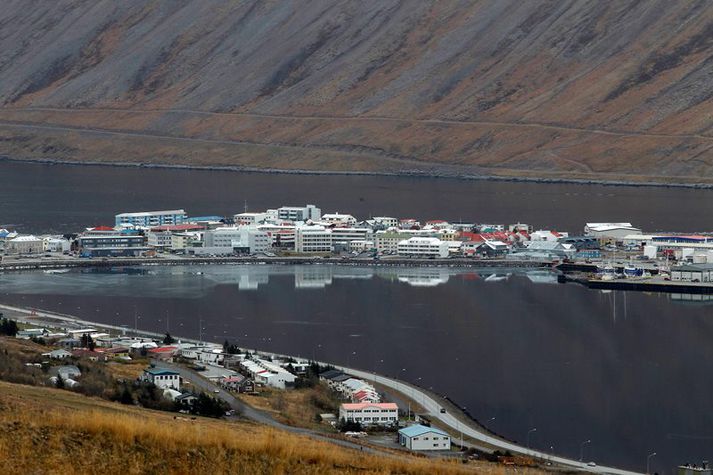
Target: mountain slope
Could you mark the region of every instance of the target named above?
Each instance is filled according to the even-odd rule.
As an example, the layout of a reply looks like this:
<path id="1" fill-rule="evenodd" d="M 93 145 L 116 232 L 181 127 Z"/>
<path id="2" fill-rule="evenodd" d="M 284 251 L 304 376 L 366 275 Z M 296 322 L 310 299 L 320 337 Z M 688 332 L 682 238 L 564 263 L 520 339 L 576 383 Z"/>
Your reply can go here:
<path id="1" fill-rule="evenodd" d="M 497 0 L 465 2 L 400 0 L 283 2 L 277 1 L 67 1 L 49 2 L 9 1 L 0 14 L 0 153 L 21 157 L 327 170 L 404 171 L 610 178 L 626 175 L 670 181 L 713 180 L 713 4 L 704 0 L 683 2 L 622 0 L 618 2 Z M 101 131 L 122 132 L 109 137 Z"/>

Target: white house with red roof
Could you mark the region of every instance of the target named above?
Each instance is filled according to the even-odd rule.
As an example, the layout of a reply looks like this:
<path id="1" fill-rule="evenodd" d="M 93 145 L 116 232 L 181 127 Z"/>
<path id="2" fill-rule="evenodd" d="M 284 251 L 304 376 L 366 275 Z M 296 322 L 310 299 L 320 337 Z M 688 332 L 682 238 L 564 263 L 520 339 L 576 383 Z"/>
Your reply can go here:
<path id="1" fill-rule="evenodd" d="M 398 406 L 394 403 L 370 403 L 344 403 L 340 405 L 339 412 L 339 420 L 359 422 L 363 425 L 394 425 L 398 423 Z"/>

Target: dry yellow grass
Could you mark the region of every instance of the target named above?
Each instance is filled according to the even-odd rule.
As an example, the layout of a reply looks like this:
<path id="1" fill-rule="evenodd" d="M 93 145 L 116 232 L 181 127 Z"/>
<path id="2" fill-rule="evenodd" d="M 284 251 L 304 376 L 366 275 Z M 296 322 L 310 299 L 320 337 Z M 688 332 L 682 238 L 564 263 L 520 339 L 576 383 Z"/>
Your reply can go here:
<path id="1" fill-rule="evenodd" d="M 252 406 L 268 412 L 277 420 L 288 425 L 300 427 L 315 428 L 321 427 L 323 430 L 325 426 L 314 419 L 317 414 L 328 412 L 336 412 L 339 402 L 333 398 L 326 386 L 321 383 L 312 388 L 300 389 L 286 391 L 267 388 L 262 390 L 259 395 L 241 394 L 239 397 Z"/>
<path id="2" fill-rule="evenodd" d="M 50 388 L 31 387 L 0 382 L 0 473 L 63 473 L 204 473 L 275 474 L 288 473 L 433 474 L 487 473 L 504 474 L 509 470 L 500 465 L 483 463 L 461 464 L 410 456 L 379 457 L 248 423 L 235 423 L 198 418 L 194 421 L 169 414 L 129 407 Z"/>
<path id="3" fill-rule="evenodd" d="M 113 377 L 118 379 L 133 380 L 139 378 L 149 363 L 145 360 L 142 361 L 126 363 L 116 362 L 109 362 L 106 364 L 106 368 Z"/>

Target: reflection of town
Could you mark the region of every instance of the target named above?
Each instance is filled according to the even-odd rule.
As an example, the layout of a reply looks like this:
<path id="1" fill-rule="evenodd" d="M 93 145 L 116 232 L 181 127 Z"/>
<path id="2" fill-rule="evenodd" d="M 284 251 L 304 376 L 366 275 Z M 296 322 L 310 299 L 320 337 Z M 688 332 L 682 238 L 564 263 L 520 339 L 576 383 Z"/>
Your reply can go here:
<path id="1" fill-rule="evenodd" d="M 255 290 L 270 283 L 271 279 L 293 278 L 295 289 L 324 289 L 341 280 L 370 280 L 375 278 L 416 287 L 434 287 L 446 284 L 454 277 L 492 284 L 508 281 L 513 275 L 521 275 L 533 283 L 556 283 L 556 273 L 547 270 L 499 269 L 485 269 L 481 270 L 438 267 L 370 267 L 327 265 L 241 265 L 204 267 L 192 266 L 147 268 L 95 269 L 82 271 L 38 273 L 16 274 L 13 279 L 0 275 L 0 286 L 6 294 L 56 294 L 79 295 L 121 295 L 197 298 L 216 286 L 236 286 L 241 290 Z"/>

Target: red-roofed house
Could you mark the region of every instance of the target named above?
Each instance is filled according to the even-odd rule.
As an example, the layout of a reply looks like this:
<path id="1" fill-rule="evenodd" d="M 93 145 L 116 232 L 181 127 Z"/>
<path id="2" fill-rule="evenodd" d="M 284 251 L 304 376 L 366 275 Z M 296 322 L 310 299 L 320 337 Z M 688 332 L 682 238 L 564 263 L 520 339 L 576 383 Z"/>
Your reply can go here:
<path id="1" fill-rule="evenodd" d="M 364 425 L 396 425 L 398 422 L 398 406 L 394 403 L 342 403 L 339 409 L 339 416 L 340 420 L 358 422 Z"/>

